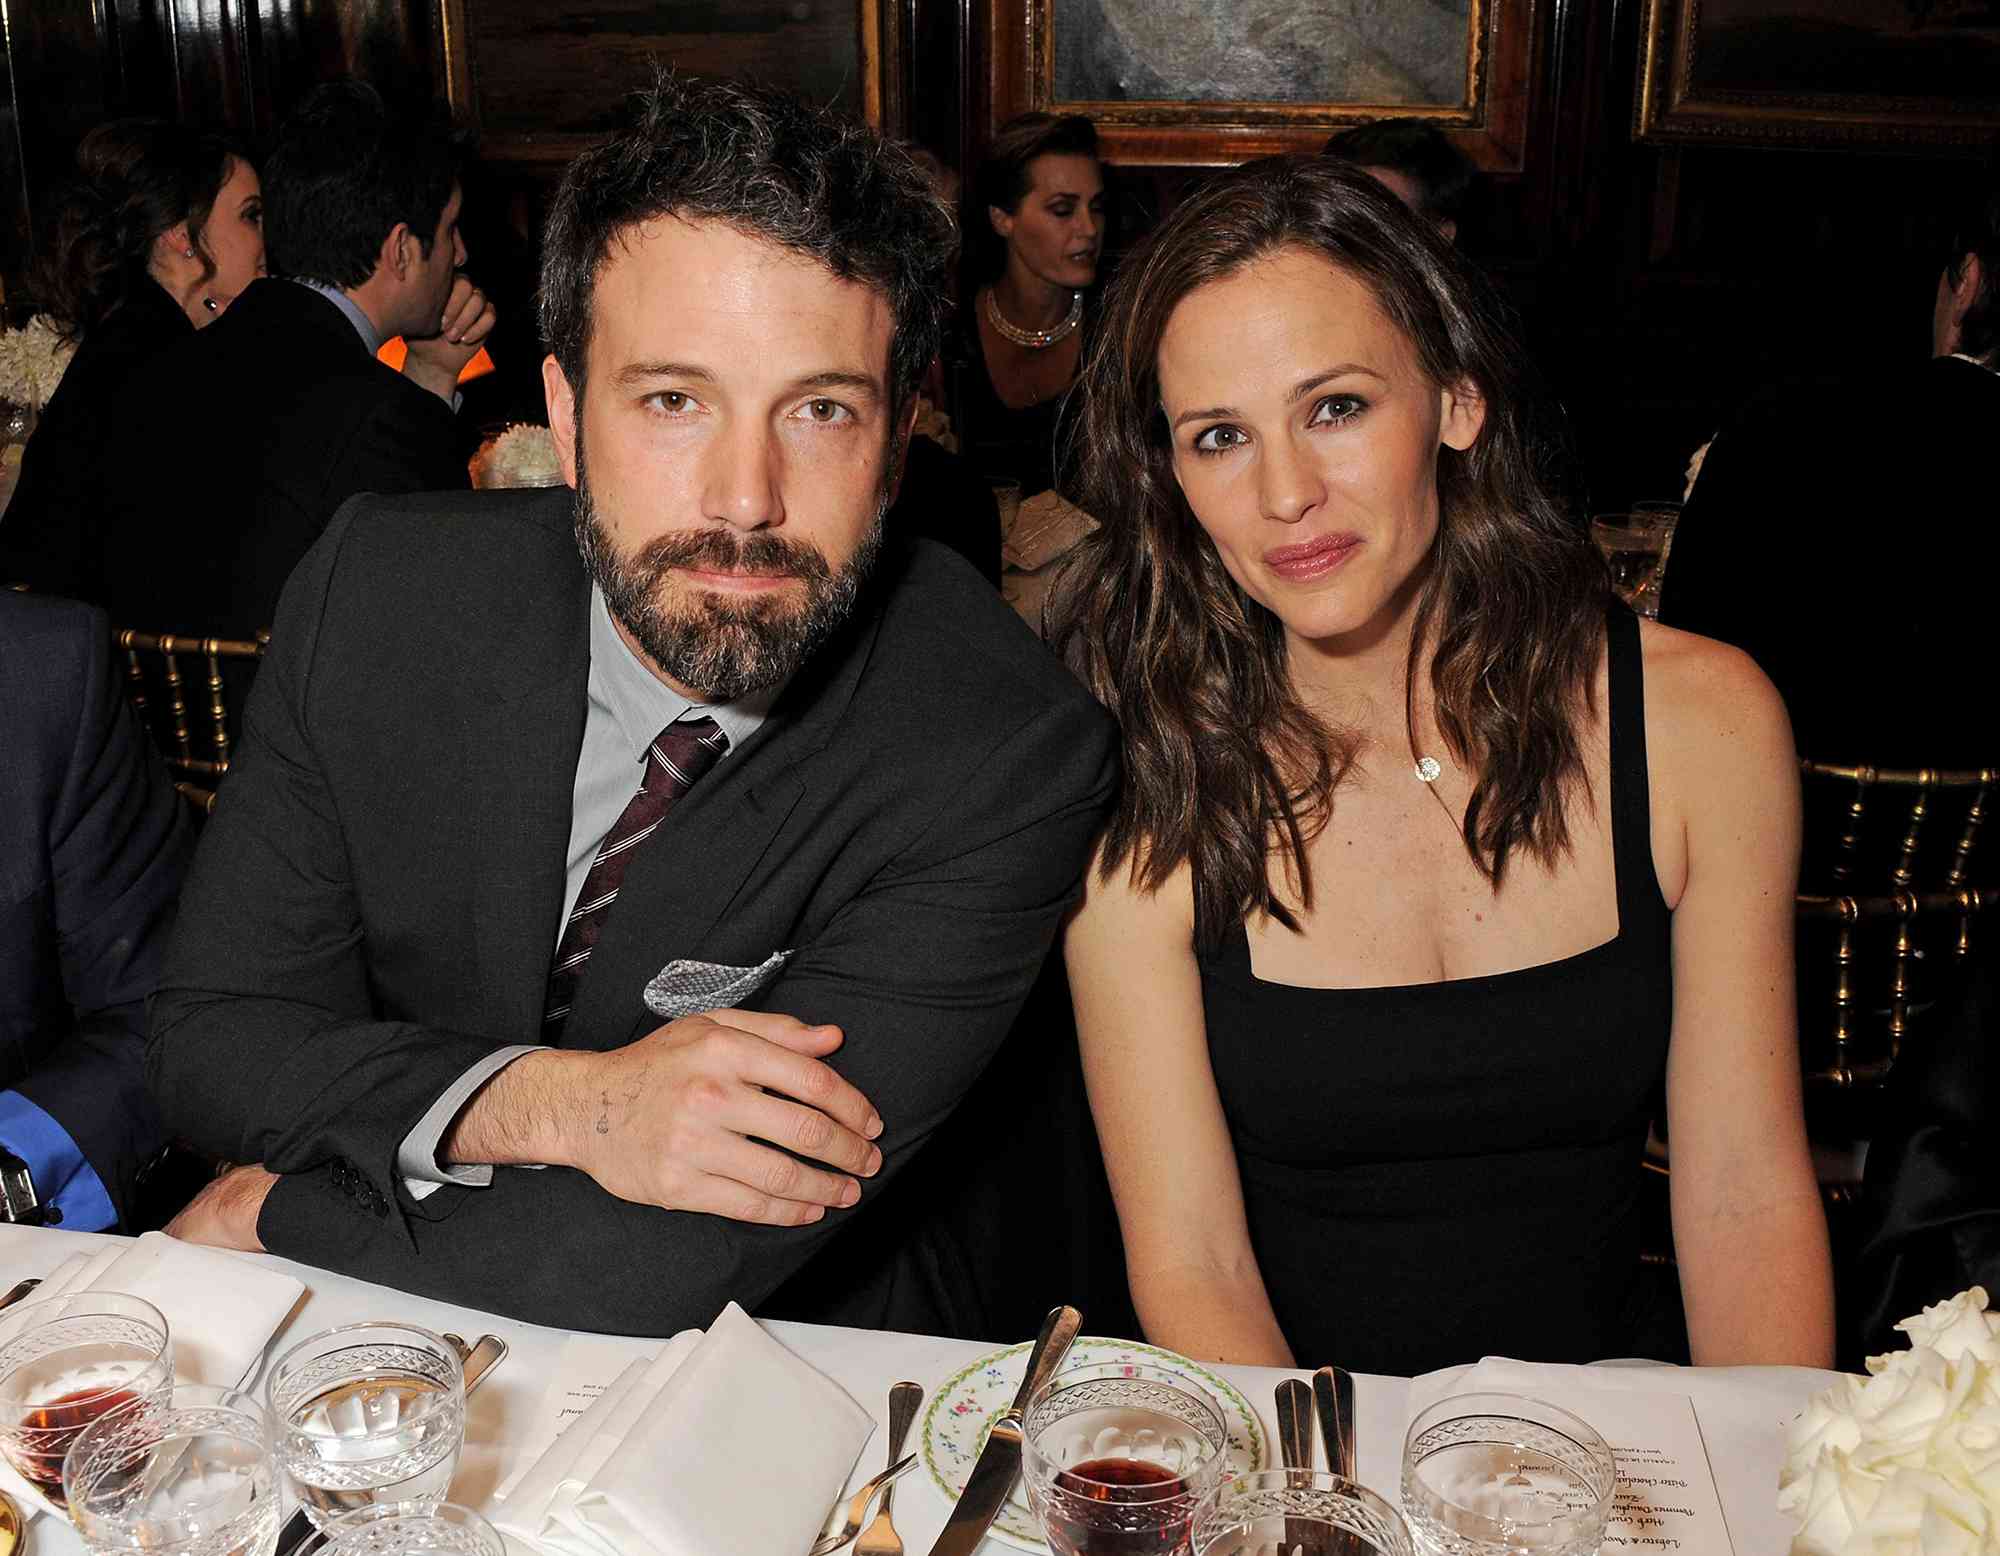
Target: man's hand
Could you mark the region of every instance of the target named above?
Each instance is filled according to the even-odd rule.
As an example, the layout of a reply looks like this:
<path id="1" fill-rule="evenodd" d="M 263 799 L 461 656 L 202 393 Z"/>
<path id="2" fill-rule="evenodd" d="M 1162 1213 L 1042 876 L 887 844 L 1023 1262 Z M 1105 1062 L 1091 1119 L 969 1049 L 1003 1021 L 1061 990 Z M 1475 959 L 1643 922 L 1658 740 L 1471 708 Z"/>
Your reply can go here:
<path id="1" fill-rule="evenodd" d="M 680 1019 L 625 1047 L 605 1052 L 549 1050 L 526 1055 L 506 1067 L 474 1098 L 448 1135 L 442 1155 L 450 1162 L 541 1162 L 580 1168 L 610 1193 L 631 1201 L 773 1225 L 804 1225 L 859 1201 L 859 1177 L 879 1171 L 881 1120 L 863 1095 L 820 1060 L 843 1041 L 838 1027 L 808 1026 L 787 1015 L 729 1009 Z M 840 1170 L 828 1172 L 796 1160 L 787 1150 Z"/>
<path id="2" fill-rule="evenodd" d="M 462 274 L 456 278 L 443 312 L 439 333 L 424 339 L 406 339 L 407 352 L 403 372 L 414 382 L 450 402 L 454 396 L 459 373 L 475 355 L 496 324 L 494 305 Z"/>
<path id="3" fill-rule="evenodd" d="M 258 1164 L 230 1167 L 208 1184 L 165 1228 L 166 1234 L 189 1242 L 249 1252 L 265 1252 L 257 1233 L 257 1224 L 265 1197 L 278 1178 Z"/>

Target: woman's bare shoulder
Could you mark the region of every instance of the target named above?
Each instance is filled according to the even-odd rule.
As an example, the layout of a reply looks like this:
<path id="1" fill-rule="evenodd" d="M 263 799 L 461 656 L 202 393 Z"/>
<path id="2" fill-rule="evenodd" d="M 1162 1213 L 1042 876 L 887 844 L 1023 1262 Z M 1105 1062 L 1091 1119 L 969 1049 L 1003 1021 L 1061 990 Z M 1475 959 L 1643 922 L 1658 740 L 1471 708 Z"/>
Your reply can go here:
<path id="1" fill-rule="evenodd" d="M 1713 810 L 1759 812 L 1771 802 L 1783 809 L 1795 804 L 1797 761 L 1788 715 L 1777 689 L 1749 655 L 1725 643 L 1648 621 L 1641 624 L 1649 768 L 1656 797 L 1687 821 Z"/>

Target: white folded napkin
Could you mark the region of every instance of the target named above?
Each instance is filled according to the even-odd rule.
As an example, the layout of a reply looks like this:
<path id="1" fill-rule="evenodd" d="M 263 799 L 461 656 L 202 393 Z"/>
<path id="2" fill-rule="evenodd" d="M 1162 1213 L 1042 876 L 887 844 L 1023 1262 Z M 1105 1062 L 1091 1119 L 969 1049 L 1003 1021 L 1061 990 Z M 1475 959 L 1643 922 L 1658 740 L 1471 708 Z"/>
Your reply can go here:
<path id="1" fill-rule="evenodd" d="M 226 1251 L 203 1248 L 151 1231 L 132 1243 L 119 1243 L 91 1255 L 76 1255 L 52 1272 L 28 1299 L 38 1302 L 86 1291 L 117 1292 L 152 1303 L 166 1318 L 173 1345 L 177 1380 L 221 1387 L 244 1386 L 256 1372 L 269 1339 L 284 1322 L 306 1289 L 301 1282 Z M 0 1484 L 26 1505 L 49 1512 L 54 1507 L 1 1460 Z"/>
<path id="2" fill-rule="evenodd" d="M 654 1360 L 632 1364 L 507 1491 L 492 1520 L 502 1532 L 550 1556 L 792 1556 L 811 1545 L 873 1431 L 873 1418 L 846 1391 L 767 1335 L 738 1305 L 729 1303 L 705 1335 L 692 1329 L 674 1337 Z"/>

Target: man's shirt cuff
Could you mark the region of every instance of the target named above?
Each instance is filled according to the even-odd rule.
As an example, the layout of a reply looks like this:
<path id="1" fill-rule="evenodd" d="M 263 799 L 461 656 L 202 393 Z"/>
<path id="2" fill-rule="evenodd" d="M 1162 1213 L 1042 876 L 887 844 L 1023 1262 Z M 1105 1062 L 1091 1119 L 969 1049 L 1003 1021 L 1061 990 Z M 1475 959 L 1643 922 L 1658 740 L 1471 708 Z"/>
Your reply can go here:
<path id="1" fill-rule="evenodd" d="M 103 1183 L 72 1138 L 51 1115 L 17 1091 L 0 1091 L 0 1147 L 27 1162 L 39 1202 L 61 1211 L 61 1226 L 65 1231 L 90 1232 L 109 1230 L 117 1225 L 117 1212 Z"/>
<path id="2" fill-rule="evenodd" d="M 496 1051 L 467 1069 L 433 1104 L 399 1145 L 396 1165 L 412 1198 L 422 1200 L 442 1186 L 453 1184 L 469 1187 L 485 1187 L 491 1183 L 493 1170 L 490 1164 L 441 1165 L 436 1158 L 445 1134 L 478 1088 L 515 1059 L 547 1045 L 516 1045 Z"/>

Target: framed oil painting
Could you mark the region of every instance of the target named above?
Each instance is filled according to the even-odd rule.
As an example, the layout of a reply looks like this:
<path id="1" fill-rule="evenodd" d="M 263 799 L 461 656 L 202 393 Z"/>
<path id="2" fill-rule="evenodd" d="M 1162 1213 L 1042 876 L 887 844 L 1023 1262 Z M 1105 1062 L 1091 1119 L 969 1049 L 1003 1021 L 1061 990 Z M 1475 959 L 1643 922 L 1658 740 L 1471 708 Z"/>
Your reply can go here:
<path id="1" fill-rule="evenodd" d="M 478 129 L 484 154 L 499 161 L 564 162 L 615 126 L 624 96 L 645 84 L 659 64 L 705 75 L 752 77 L 864 116 L 881 127 L 898 128 L 899 0 L 579 0 L 437 0 L 445 94 L 458 122 Z"/>
<path id="2" fill-rule="evenodd" d="M 1334 130 L 1384 117 L 1420 117 L 1451 133 L 1486 167 L 1519 167 L 1534 0 L 1229 0 L 994 0 L 989 14 L 992 39 L 991 125 L 1028 109 L 1087 114 L 1097 125 L 1108 156 L 1115 161 L 1219 165 L 1274 151 L 1314 149 Z"/>
<path id="3" fill-rule="evenodd" d="M 2000 0 L 1646 0 L 1636 131 L 1645 141 L 1776 145 L 1826 145 L 1928 148 L 1951 143 L 1977 144 L 2000 132 Z"/>

